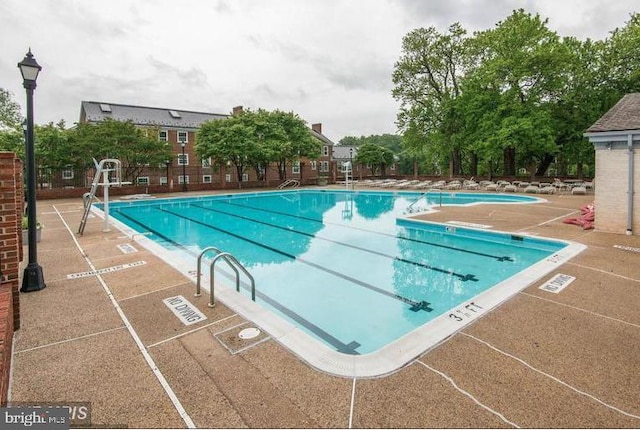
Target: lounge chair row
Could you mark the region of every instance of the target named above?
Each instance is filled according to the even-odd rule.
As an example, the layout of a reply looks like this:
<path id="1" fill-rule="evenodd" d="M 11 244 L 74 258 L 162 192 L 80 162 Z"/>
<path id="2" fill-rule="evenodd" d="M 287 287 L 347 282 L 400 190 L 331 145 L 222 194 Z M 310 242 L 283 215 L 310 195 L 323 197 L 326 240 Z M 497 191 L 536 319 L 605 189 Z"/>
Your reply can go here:
<path id="1" fill-rule="evenodd" d="M 483 181 L 477 182 L 472 179 L 462 181 L 456 180 L 447 181 L 443 180 L 433 181 L 385 179 L 374 180 L 368 179 L 354 182 L 360 186 L 384 188 L 428 190 L 432 189 L 453 190 L 480 190 L 502 192 L 520 192 L 540 194 L 554 194 L 558 192 L 569 192 L 572 194 L 587 194 L 589 189 L 593 188 L 592 183 L 580 183 L 566 184 L 561 182 L 547 183 L 516 181 L 512 183 L 507 181 Z"/>
<path id="2" fill-rule="evenodd" d="M 370 187 L 390 188 L 426 190 L 433 189 L 459 190 L 466 189 L 466 190 L 479 189 L 479 184 L 472 180 L 467 180 L 461 181 L 457 180 L 447 181 L 443 180 L 435 181 L 427 180 L 423 181 L 419 180 L 405 180 L 388 179 L 384 180 L 368 180 L 356 181 L 358 185 Z"/>

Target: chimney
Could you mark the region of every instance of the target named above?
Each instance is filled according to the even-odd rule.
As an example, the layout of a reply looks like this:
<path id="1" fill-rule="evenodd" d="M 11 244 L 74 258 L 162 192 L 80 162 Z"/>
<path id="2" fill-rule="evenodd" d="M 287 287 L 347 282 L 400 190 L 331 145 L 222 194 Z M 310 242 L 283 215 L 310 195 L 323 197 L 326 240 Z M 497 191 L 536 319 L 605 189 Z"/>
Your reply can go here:
<path id="1" fill-rule="evenodd" d="M 317 124 L 312 124 L 311 128 L 313 128 L 311 129 L 319 134 L 322 134 L 322 124 L 320 123 L 315 123 Z"/>
<path id="2" fill-rule="evenodd" d="M 243 106 L 234 106 L 232 110 L 232 115 L 237 115 L 242 113 L 243 111 Z"/>

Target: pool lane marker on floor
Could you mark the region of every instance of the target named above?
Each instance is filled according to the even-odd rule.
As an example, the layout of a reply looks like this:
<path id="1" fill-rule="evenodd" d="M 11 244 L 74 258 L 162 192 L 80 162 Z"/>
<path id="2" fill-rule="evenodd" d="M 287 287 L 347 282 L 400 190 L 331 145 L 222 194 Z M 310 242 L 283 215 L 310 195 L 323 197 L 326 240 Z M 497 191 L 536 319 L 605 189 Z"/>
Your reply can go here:
<path id="1" fill-rule="evenodd" d="M 278 310 L 285 315 L 323 340 L 328 344 L 333 346 L 337 351 L 348 354 L 355 355 L 359 354 L 355 349 L 361 345 L 355 341 L 346 344 L 295 312 L 268 296 L 258 290 L 256 293 L 256 297 Z M 187 248 L 163 234 L 138 221 L 121 211 L 118 211 L 120 215 L 152 233 L 158 237 L 175 246 L 193 257 L 197 257 L 197 253 Z M 229 279 L 233 279 L 230 274 L 223 270 L 219 270 Z M 249 289 L 249 286 L 241 281 L 242 288 Z"/>
<path id="2" fill-rule="evenodd" d="M 394 260 L 414 265 L 445 274 L 451 275 L 457 277 L 463 281 L 471 280 L 475 282 L 479 280 L 472 274 L 462 274 L 432 266 L 427 264 L 398 257 L 347 243 L 327 238 L 325 238 L 291 228 L 281 226 L 252 218 L 215 209 L 209 208 L 194 204 L 193 206 L 205 210 L 218 213 L 275 228 L 285 231 L 306 236 L 312 238 L 336 244 L 358 250 L 364 252 L 373 254 Z M 190 217 L 189 220 L 194 221 Z"/>
<path id="3" fill-rule="evenodd" d="M 433 310 L 430 306 L 430 303 L 425 301 L 415 301 L 400 295 L 392 293 L 388 291 L 357 279 L 304 259 L 269 246 L 237 234 L 188 217 L 165 209 L 159 208 L 159 210 L 190 221 L 195 223 L 220 232 L 280 254 L 302 263 L 326 272 L 381 294 L 400 301 L 410 305 L 410 310 L 415 311 L 423 310 L 429 312 Z"/>
<path id="4" fill-rule="evenodd" d="M 327 224 L 349 229 L 361 231 L 373 234 L 385 236 L 417 243 L 420 243 L 435 247 L 453 250 L 455 251 L 477 255 L 495 259 L 498 261 L 514 261 L 510 256 L 498 256 L 494 255 L 451 246 L 403 236 L 351 226 L 333 222 L 325 221 L 309 217 L 298 215 L 293 215 L 288 213 L 245 205 L 217 200 L 213 201 L 213 203 L 219 203 L 251 210 L 276 214 L 310 221 L 322 224 Z"/>

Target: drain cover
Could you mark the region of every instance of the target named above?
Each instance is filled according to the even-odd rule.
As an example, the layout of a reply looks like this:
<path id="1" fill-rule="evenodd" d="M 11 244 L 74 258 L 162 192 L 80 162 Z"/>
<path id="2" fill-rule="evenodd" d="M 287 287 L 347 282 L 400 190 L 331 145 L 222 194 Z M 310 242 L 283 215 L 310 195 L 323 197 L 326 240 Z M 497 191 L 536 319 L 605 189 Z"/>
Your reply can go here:
<path id="1" fill-rule="evenodd" d="M 238 335 L 239 337 L 240 338 L 244 340 L 251 339 L 255 338 L 261 334 L 260 330 L 256 328 L 248 328 L 241 330 Z"/>

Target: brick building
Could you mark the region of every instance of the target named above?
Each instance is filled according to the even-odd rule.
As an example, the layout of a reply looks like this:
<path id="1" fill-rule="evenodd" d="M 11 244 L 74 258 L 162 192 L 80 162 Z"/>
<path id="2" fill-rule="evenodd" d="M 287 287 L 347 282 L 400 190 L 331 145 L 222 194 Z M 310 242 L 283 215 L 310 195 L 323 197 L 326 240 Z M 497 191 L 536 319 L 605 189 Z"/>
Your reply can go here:
<path id="1" fill-rule="evenodd" d="M 588 129 L 585 135 L 595 147 L 596 171 L 594 182 L 596 215 L 595 227 L 599 230 L 632 235 L 640 235 L 640 164 L 640 92 L 626 95 Z"/>
<path id="2" fill-rule="evenodd" d="M 236 169 L 231 166 L 213 166 L 210 160 L 199 160 L 195 153 L 196 132 L 200 125 L 208 120 L 225 120 L 230 115 L 119 104 L 91 101 L 81 101 L 80 123 L 96 123 L 108 118 L 120 121 L 132 121 L 136 126 L 157 130 L 159 140 L 168 142 L 172 146 L 173 157 L 165 168 L 149 168 L 139 176 L 137 185 L 158 185 L 179 186 L 185 182 L 193 189 L 192 185 L 197 184 L 199 189 L 205 189 L 209 187 L 224 187 L 238 182 Z M 310 133 L 323 144 L 320 158 L 316 160 L 301 159 L 287 167 L 287 179 L 296 179 L 306 183 L 312 183 L 322 176 L 330 177 L 334 167 L 332 160 L 334 143 L 322 134 L 322 127 L 320 123 L 311 125 Z M 266 171 L 267 182 L 279 181 L 278 172 L 274 167 Z M 250 169 L 243 174 L 242 183 L 256 181 L 256 174 Z M 242 111 L 242 106 L 233 108 L 232 115 Z"/>

